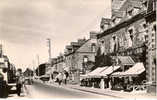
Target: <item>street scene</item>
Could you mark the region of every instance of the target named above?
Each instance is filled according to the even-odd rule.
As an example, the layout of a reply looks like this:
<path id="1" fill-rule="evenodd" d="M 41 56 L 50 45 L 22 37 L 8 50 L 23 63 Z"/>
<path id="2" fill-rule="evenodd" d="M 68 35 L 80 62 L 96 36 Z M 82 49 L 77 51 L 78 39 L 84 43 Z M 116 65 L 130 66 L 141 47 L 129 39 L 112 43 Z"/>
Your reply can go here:
<path id="1" fill-rule="evenodd" d="M 102 98 L 121 99 L 127 98 L 136 99 L 140 98 L 149 99 L 157 99 L 157 87 L 156 50 L 156 16 L 157 0 L 76 0 L 78 1 L 68 0 L 64 1 L 58 0 L 36 0 L 32 1 L 22 0 L 15 0 L 16 2 L 9 0 L 4 1 L 0 1 L 0 98 L 13 99 L 20 99 L 24 98 L 28 99 L 63 98 L 61 99 L 72 98 L 83 99 L 81 98 L 98 99 Z"/>

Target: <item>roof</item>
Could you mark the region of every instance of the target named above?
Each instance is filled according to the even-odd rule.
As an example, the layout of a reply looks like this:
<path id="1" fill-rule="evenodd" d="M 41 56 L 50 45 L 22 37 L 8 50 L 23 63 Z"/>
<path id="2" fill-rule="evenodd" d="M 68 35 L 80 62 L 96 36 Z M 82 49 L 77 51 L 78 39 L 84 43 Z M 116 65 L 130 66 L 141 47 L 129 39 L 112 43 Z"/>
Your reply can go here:
<path id="1" fill-rule="evenodd" d="M 101 20 L 101 24 L 109 24 L 111 20 L 110 18 L 102 18 Z"/>
<path id="2" fill-rule="evenodd" d="M 112 3 L 112 9 L 116 10 L 115 9 L 117 10 L 121 8 L 127 0 L 113 0 Z"/>
<path id="3" fill-rule="evenodd" d="M 66 48 L 67 49 L 72 49 L 72 46 L 71 45 L 67 45 Z"/>
<path id="4" fill-rule="evenodd" d="M 134 65 L 135 63 L 131 57 L 129 56 L 117 56 L 118 59 L 122 65 Z"/>
<path id="5" fill-rule="evenodd" d="M 80 46 L 78 42 L 71 42 L 71 45 L 74 46 Z"/>
<path id="6" fill-rule="evenodd" d="M 93 53 L 91 50 L 91 44 L 94 43 L 96 44 L 97 41 L 94 41 L 94 39 L 89 39 L 77 49 L 76 52 L 92 52 Z"/>
<path id="7" fill-rule="evenodd" d="M 142 4 L 143 3 L 139 0 L 137 0 L 133 1 L 131 0 L 129 1 L 133 7 L 141 8 Z"/>
<path id="8" fill-rule="evenodd" d="M 116 77 L 121 76 L 135 76 L 140 74 L 145 71 L 145 69 L 143 63 L 136 63 L 135 65 L 126 71 L 124 72 L 117 72 L 112 74 L 112 76 L 118 76 Z"/>
<path id="9" fill-rule="evenodd" d="M 125 11 L 114 11 L 113 9 L 112 13 L 112 17 L 115 16 L 113 17 L 123 18 L 125 14 Z"/>

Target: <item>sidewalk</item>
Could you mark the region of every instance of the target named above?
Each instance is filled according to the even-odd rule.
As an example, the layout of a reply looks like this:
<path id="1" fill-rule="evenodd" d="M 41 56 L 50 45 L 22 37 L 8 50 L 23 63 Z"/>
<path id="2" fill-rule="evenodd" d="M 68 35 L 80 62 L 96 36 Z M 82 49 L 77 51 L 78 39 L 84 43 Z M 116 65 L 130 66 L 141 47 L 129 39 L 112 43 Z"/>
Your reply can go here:
<path id="1" fill-rule="evenodd" d="M 88 92 L 101 95 L 114 97 L 115 98 L 129 98 L 133 99 L 138 98 L 143 98 L 147 99 L 145 98 L 157 99 L 157 95 L 156 97 L 154 93 L 154 95 L 152 94 L 147 94 L 149 93 L 138 91 L 140 92 L 130 92 L 118 91 L 107 89 L 102 89 L 87 87 L 82 87 L 78 85 L 74 85 L 68 84 L 67 85 L 63 84 L 59 86 L 57 83 L 51 82 L 53 83 L 46 83 L 44 84 L 55 86 L 53 87 L 64 88 L 69 89 L 73 89 L 81 91 Z"/>

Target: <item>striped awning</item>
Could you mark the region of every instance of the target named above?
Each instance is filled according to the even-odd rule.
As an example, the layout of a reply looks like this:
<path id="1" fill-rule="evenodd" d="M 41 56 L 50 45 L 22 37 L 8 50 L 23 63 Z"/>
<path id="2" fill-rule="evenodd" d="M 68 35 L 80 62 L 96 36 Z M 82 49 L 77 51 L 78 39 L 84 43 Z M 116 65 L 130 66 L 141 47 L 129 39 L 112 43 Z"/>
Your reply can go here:
<path id="1" fill-rule="evenodd" d="M 135 65 L 126 71 L 124 72 L 117 72 L 112 74 L 113 77 L 117 77 L 126 76 L 136 76 L 140 74 L 145 71 L 145 69 L 143 63 L 136 63 Z"/>
<path id="2" fill-rule="evenodd" d="M 135 63 L 131 57 L 129 56 L 117 56 L 118 59 L 122 65 L 134 65 Z"/>
<path id="3" fill-rule="evenodd" d="M 105 76 L 105 77 L 110 74 L 114 72 L 116 70 L 120 68 L 120 66 L 111 66 L 105 69 L 105 70 L 100 73 L 97 74 L 100 76 Z"/>

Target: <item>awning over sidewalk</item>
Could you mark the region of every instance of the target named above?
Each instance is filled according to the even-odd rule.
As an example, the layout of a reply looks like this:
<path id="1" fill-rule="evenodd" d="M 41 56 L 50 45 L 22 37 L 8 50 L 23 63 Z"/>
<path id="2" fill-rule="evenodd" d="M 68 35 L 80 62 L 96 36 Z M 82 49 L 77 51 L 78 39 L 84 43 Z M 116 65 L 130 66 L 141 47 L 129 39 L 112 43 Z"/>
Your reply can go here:
<path id="1" fill-rule="evenodd" d="M 112 74 L 112 76 L 135 76 L 140 74 L 145 71 L 145 69 L 143 63 L 136 63 L 135 65 L 126 71 L 124 72 L 117 72 Z"/>
<path id="2" fill-rule="evenodd" d="M 117 56 L 118 59 L 122 65 L 134 65 L 135 63 L 131 57 L 129 56 Z"/>
<path id="3" fill-rule="evenodd" d="M 97 78 L 102 76 L 97 75 L 106 69 L 107 68 L 109 67 L 107 66 L 105 67 L 99 67 L 94 70 L 86 75 L 88 76 L 86 77 L 91 78 Z"/>
<path id="4" fill-rule="evenodd" d="M 96 75 L 106 69 L 108 67 L 99 67 L 97 68 L 91 72 L 87 74 L 90 75 L 92 75 L 90 76 L 95 75 Z"/>
<path id="5" fill-rule="evenodd" d="M 105 69 L 105 70 L 100 73 L 97 74 L 100 76 L 106 76 L 112 73 L 116 70 L 120 68 L 120 66 L 111 66 Z"/>

